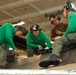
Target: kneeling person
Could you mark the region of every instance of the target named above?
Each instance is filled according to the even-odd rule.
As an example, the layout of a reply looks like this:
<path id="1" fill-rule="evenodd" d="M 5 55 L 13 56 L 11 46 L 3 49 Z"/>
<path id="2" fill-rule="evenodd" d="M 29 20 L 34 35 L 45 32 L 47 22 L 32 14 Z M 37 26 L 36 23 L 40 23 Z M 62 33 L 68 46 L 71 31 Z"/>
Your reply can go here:
<path id="1" fill-rule="evenodd" d="M 27 46 L 27 50 L 26 53 L 27 51 L 27 56 L 30 57 L 34 55 L 34 54 L 39 55 L 39 53 L 40 55 L 39 50 L 43 48 L 48 47 L 50 48 L 52 45 L 49 38 L 47 36 L 41 29 L 39 25 L 37 24 L 33 25 L 30 27 L 30 32 L 28 34 L 26 41 Z M 48 44 L 45 44 L 46 43 Z"/>

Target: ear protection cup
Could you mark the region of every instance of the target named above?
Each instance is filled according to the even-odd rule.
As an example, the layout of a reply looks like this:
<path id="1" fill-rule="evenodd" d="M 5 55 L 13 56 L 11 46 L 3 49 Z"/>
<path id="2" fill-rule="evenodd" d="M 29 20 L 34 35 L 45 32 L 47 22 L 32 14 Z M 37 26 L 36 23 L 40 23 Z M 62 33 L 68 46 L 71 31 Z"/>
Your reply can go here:
<path id="1" fill-rule="evenodd" d="M 63 7 L 66 8 L 68 11 L 70 9 L 71 5 L 70 3 L 72 2 L 66 2 L 66 5 Z"/>
<path id="2" fill-rule="evenodd" d="M 58 20 L 62 20 L 61 19 L 58 15 L 57 18 Z"/>

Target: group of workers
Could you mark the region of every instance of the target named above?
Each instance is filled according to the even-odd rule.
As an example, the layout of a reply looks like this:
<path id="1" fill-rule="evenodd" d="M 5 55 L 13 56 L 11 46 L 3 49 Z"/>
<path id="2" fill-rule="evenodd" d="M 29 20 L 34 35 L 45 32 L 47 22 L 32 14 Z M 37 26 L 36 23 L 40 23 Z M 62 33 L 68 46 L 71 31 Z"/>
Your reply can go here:
<path id="1" fill-rule="evenodd" d="M 58 16 L 54 14 L 51 14 L 49 18 L 49 19 L 51 23 L 52 24 L 56 26 L 52 29 L 51 34 L 51 40 L 48 37 L 41 28 L 40 25 L 36 24 L 32 25 L 30 28 L 30 30 L 27 35 L 26 42 L 27 48 L 26 53 L 27 51 L 27 56 L 30 57 L 34 55 L 34 54 L 39 55 L 40 53 L 39 51 L 43 48 L 51 48 L 52 46 L 52 45 L 51 41 L 52 40 L 53 42 L 54 40 L 54 48 L 52 48 L 52 52 L 50 58 L 49 58 L 46 60 L 40 61 L 39 66 L 42 67 L 47 67 L 51 65 L 59 65 L 61 62 L 60 56 L 60 52 L 61 52 L 64 45 L 69 45 L 75 43 L 76 43 L 76 14 L 75 10 L 76 11 L 74 7 L 72 6 L 74 6 L 73 3 L 69 2 L 67 2 L 63 9 L 63 14 L 65 18 L 68 18 L 68 23 L 64 22 L 60 22 L 61 18 Z M 0 39 L 0 68 L 4 68 L 6 64 L 6 51 L 9 50 L 9 47 L 12 47 L 14 51 L 15 55 L 16 54 L 18 53 L 18 49 L 17 51 L 14 43 L 13 40 L 14 35 L 15 36 L 25 36 L 26 34 L 26 29 L 24 27 L 20 26 L 14 27 L 12 23 L 7 23 L 3 25 L 0 28 L 0 36 L 1 34 Z"/>

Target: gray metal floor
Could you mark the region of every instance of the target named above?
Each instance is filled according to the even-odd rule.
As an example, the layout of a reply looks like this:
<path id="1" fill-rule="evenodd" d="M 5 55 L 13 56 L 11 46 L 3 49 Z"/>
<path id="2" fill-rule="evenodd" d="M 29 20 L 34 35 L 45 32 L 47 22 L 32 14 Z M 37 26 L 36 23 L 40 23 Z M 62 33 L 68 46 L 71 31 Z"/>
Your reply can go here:
<path id="1" fill-rule="evenodd" d="M 60 64 L 60 66 L 57 66 L 55 67 L 55 66 L 50 66 L 48 68 L 41 68 L 41 67 L 39 67 L 39 63 L 41 60 L 49 58 L 51 54 L 38 55 L 39 56 L 29 57 L 29 58 L 26 58 L 21 60 L 19 59 L 17 61 L 13 62 L 6 65 L 5 69 L 37 69 L 37 70 L 41 70 L 41 69 L 62 69 L 65 68 L 65 69 L 69 69 L 70 66 L 70 69 L 76 69 L 75 67 L 76 67 L 76 64 L 75 64 L 76 63 L 76 49 L 74 49 L 66 52 L 61 53 L 61 57 L 63 61 L 62 61 L 62 63 Z M 71 64 L 71 65 L 68 64 Z M 71 66 L 72 65 L 72 66 Z M 60 68 L 59 68 L 60 67 Z"/>
<path id="2" fill-rule="evenodd" d="M 50 56 L 50 54 L 43 54 L 45 55 L 40 55 L 32 57 L 21 59 L 19 59 L 14 62 L 7 64 L 5 68 L 8 69 L 40 69 L 39 65 L 38 65 L 41 60 Z"/>

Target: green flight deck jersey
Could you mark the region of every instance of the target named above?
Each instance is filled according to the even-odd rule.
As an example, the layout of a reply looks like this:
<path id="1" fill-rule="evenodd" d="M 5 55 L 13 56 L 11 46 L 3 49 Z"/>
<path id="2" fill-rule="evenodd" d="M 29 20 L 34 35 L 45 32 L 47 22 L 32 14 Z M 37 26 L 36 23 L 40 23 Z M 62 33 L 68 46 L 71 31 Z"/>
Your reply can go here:
<path id="1" fill-rule="evenodd" d="M 68 22 L 69 24 L 67 29 L 63 36 L 65 36 L 70 33 L 76 33 L 76 12 L 71 12 L 69 16 L 68 17 Z"/>
<path id="2" fill-rule="evenodd" d="M 7 49 L 8 51 L 9 47 L 12 47 L 14 51 L 16 48 L 14 44 L 13 39 L 13 38 L 15 34 L 16 30 L 14 26 L 10 23 L 7 23 L 3 25 L 0 27 L 0 45 L 3 45 L 4 43 L 5 49 Z"/>
<path id="3" fill-rule="evenodd" d="M 43 31 L 40 31 L 39 35 L 38 36 L 34 36 L 32 32 L 29 32 L 26 40 L 26 45 L 30 47 L 37 48 L 38 48 L 38 44 L 39 45 L 43 46 L 46 42 L 47 43 L 47 47 L 51 47 L 52 45 L 50 41 L 50 40 Z"/>

